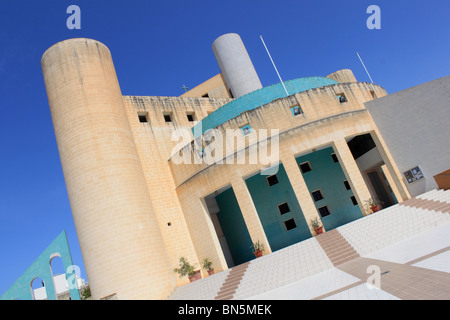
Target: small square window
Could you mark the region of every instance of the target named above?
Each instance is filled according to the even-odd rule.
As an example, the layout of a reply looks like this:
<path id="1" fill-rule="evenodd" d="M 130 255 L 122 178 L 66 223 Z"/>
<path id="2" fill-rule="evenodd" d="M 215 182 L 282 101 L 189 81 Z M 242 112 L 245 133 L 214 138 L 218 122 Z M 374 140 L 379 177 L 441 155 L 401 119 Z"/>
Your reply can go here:
<path id="1" fill-rule="evenodd" d="M 139 122 L 142 123 L 146 123 L 148 122 L 147 115 L 145 114 L 138 114 Z"/>
<path id="2" fill-rule="evenodd" d="M 240 128 L 243 135 L 245 136 L 251 133 L 252 131 L 251 126 L 248 124 Z"/>
<path id="3" fill-rule="evenodd" d="M 351 190 L 351 189 L 350 185 L 348 181 L 344 181 L 344 183 L 346 190 Z"/>
<path id="4" fill-rule="evenodd" d="M 312 195 L 315 202 L 316 200 L 316 202 L 320 200 L 324 199 L 323 195 L 320 190 L 319 190 L 312 192 Z"/>
<path id="5" fill-rule="evenodd" d="M 309 162 L 305 162 L 301 164 L 300 163 L 300 168 L 302 172 L 303 173 L 304 173 L 308 172 L 312 170 L 311 166 Z"/>
<path id="6" fill-rule="evenodd" d="M 377 97 L 375 91 L 371 90 L 370 93 L 373 99 L 376 99 Z"/>
<path id="7" fill-rule="evenodd" d="M 294 220 L 295 219 L 288 219 L 290 220 L 284 221 L 284 223 L 287 231 L 294 229 L 295 227 L 296 229 L 296 224 Z"/>
<path id="8" fill-rule="evenodd" d="M 338 99 L 340 103 L 348 102 L 347 101 L 346 96 L 342 93 L 338 94 L 336 96 Z"/>
<path id="9" fill-rule="evenodd" d="M 172 122 L 172 118 L 171 114 L 164 114 L 164 119 L 166 123 L 171 122 Z"/>
<path id="10" fill-rule="evenodd" d="M 293 116 L 296 116 L 301 114 L 302 113 L 301 109 L 299 105 L 297 105 L 290 108 L 290 109 Z"/>
<path id="11" fill-rule="evenodd" d="M 355 197 L 353 196 L 351 196 L 351 200 L 354 206 L 355 204 L 355 206 L 358 205 L 358 203 Z"/>
<path id="12" fill-rule="evenodd" d="M 286 213 L 290 212 L 290 209 L 287 203 L 283 203 L 283 204 L 278 205 L 278 209 L 281 216 L 282 215 Z"/>
<path id="13" fill-rule="evenodd" d="M 187 113 L 187 118 L 189 122 L 191 122 L 195 121 L 195 114 L 191 113 L 189 113 L 188 115 Z"/>
<path id="14" fill-rule="evenodd" d="M 331 156 L 333 160 L 335 163 L 339 162 L 339 161 L 335 153 L 331 154 Z"/>
<path id="15" fill-rule="evenodd" d="M 327 206 L 323 206 L 325 207 L 320 207 L 318 210 L 321 217 L 324 217 L 330 215 L 331 213 L 328 208 Z"/>
<path id="16" fill-rule="evenodd" d="M 278 184 L 278 180 L 276 175 L 272 175 L 266 178 L 269 185 L 270 186 L 274 186 L 272 185 Z"/>

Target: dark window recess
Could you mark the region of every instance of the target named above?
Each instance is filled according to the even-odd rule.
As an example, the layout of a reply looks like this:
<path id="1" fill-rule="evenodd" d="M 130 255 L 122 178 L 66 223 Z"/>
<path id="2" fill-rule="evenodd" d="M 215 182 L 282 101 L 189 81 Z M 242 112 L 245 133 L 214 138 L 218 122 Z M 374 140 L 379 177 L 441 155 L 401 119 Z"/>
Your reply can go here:
<path id="1" fill-rule="evenodd" d="M 323 206 L 325 207 L 322 207 L 318 209 L 319 211 L 320 216 L 323 217 L 327 216 L 331 214 L 327 206 Z"/>
<path id="2" fill-rule="evenodd" d="M 353 156 L 355 160 L 367 152 L 376 147 L 375 143 L 372 138 L 370 134 L 365 134 L 353 138 L 353 139 L 348 142 L 348 145 Z"/>
<path id="3" fill-rule="evenodd" d="M 193 122 L 194 120 L 194 115 L 192 114 L 187 114 L 187 117 L 188 121 Z"/>
<path id="4" fill-rule="evenodd" d="M 146 123 L 148 122 L 147 117 L 146 115 L 138 115 L 140 123 Z"/>
<path id="5" fill-rule="evenodd" d="M 165 115 L 164 114 L 164 118 L 165 122 L 172 122 L 172 118 L 171 115 L 167 115 L 169 114 Z"/>
<path id="6" fill-rule="evenodd" d="M 287 203 L 282 203 L 284 204 L 278 205 L 279 214 L 280 213 L 282 215 L 286 213 L 290 212 L 290 209 Z"/>
<path id="7" fill-rule="evenodd" d="M 358 205 L 356 198 L 353 196 L 351 196 L 351 200 L 353 204 L 354 205 Z"/>
<path id="8" fill-rule="evenodd" d="M 336 154 L 332 153 L 334 154 L 331 154 L 331 156 L 333 160 L 335 163 L 339 162 L 338 158 L 337 158 Z"/>
<path id="9" fill-rule="evenodd" d="M 201 96 L 204 98 L 209 98 L 209 94 L 207 93 Z"/>
<path id="10" fill-rule="evenodd" d="M 344 94 L 340 93 L 342 94 L 338 94 L 336 95 L 340 103 L 348 102 L 347 101 L 347 100 Z"/>
<path id="11" fill-rule="evenodd" d="M 293 229 L 296 228 L 296 224 L 294 220 L 295 219 L 290 219 L 286 221 L 284 221 L 285 226 L 287 230 L 288 231 Z"/>
<path id="12" fill-rule="evenodd" d="M 300 164 L 300 168 L 302 172 L 303 173 L 304 173 L 308 172 L 312 170 L 311 166 L 309 162 L 305 162 L 305 163 Z"/>
<path id="13" fill-rule="evenodd" d="M 269 185 L 270 186 L 274 185 L 278 183 L 278 180 L 276 175 L 271 175 L 273 176 L 270 176 L 266 178 Z"/>
<path id="14" fill-rule="evenodd" d="M 324 199 L 324 198 L 320 190 L 318 190 L 313 192 L 312 191 L 312 195 L 315 201 L 320 201 L 318 200 Z"/>
<path id="15" fill-rule="evenodd" d="M 351 189 L 350 185 L 348 181 L 344 181 L 344 183 L 346 190 L 351 190 Z"/>

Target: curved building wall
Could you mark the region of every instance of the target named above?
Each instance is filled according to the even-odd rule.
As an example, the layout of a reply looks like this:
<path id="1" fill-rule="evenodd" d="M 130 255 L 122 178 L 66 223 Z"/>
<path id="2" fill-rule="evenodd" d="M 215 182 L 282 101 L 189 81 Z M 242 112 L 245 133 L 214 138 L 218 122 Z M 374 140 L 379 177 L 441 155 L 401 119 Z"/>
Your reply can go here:
<path id="1" fill-rule="evenodd" d="M 95 299 L 114 297 L 121 299 L 164 299 L 173 289 L 175 281 L 152 204 L 136 147 L 125 110 L 122 96 L 110 52 L 106 46 L 94 40 L 86 39 L 72 39 L 55 44 L 46 51 L 41 62 L 61 161 L 74 220 L 92 294 Z"/>

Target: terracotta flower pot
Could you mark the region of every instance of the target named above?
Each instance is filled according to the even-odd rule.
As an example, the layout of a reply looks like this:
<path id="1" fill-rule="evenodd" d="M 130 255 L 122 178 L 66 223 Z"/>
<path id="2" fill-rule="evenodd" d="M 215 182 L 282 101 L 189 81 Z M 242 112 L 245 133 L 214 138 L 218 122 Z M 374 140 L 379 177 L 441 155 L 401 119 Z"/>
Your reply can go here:
<path id="1" fill-rule="evenodd" d="M 256 258 L 261 257 L 263 254 L 262 250 L 258 250 L 254 252 Z"/>
<path id="2" fill-rule="evenodd" d="M 380 206 L 378 205 L 374 205 L 369 208 L 371 209 L 373 213 L 379 211 L 380 210 Z"/>
<path id="3" fill-rule="evenodd" d="M 323 233 L 323 226 L 320 227 L 315 229 L 316 234 L 319 234 Z"/>
<path id="4" fill-rule="evenodd" d="M 201 275 L 200 270 L 196 270 L 194 275 L 188 277 L 191 283 L 192 282 L 198 280 L 202 279 L 201 278 Z"/>
<path id="5" fill-rule="evenodd" d="M 207 270 L 207 271 L 209 275 L 213 275 L 214 273 L 214 269 L 209 269 L 211 270 Z"/>

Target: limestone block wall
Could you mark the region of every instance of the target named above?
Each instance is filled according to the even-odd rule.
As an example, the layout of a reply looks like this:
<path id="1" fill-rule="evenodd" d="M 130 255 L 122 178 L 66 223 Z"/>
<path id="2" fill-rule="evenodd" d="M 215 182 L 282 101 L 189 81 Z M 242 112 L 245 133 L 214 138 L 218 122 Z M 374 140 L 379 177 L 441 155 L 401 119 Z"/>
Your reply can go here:
<path id="1" fill-rule="evenodd" d="M 114 296 L 120 299 L 165 299 L 175 286 L 175 280 L 149 193 L 135 142 L 123 103 L 123 99 L 110 52 L 106 46 L 95 40 L 79 38 L 60 42 L 48 49 L 42 57 L 42 66 L 54 128 L 73 216 L 91 290 L 94 299 Z"/>

